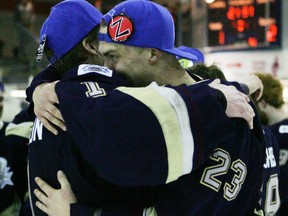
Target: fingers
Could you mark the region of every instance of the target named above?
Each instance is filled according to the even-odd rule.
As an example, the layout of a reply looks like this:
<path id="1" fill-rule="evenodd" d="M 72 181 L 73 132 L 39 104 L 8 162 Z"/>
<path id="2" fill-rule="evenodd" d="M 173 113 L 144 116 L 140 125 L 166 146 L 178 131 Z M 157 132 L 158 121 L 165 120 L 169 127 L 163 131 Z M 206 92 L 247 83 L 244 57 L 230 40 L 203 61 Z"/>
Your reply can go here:
<path id="1" fill-rule="evenodd" d="M 222 91 L 225 96 L 227 102 L 227 106 L 225 112 L 228 117 L 235 118 L 241 118 L 245 120 L 249 126 L 250 129 L 254 128 L 253 127 L 253 119 L 255 115 L 253 108 L 250 106 L 249 101 L 250 103 L 250 98 L 246 95 L 239 91 L 233 86 L 227 86 L 219 84 L 217 84 L 212 87 L 216 88 Z"/>
<path id="2" fill-rule="evenodd" d="M 58 135 L 58 131 L 54 125 L 50 123 L 47 119 L 42 117 L 38 117 L 39 119 L 42 123 L 45 128 L 55 135 Z"/>
<path id="3" fill-rule="evenodd" d="M 250 98 L 246 95 L 242 93 L 238 92 L 240 93 L 239 96 L 240 96 L 237 102 L 236 104 L 235 102 L 234 113 L 234 117 L 243 118 L 247 123 L 250 129 L 253 129 L 253 119 L 255 115 L 255 113 L 253 109 L 249 103 L 250 102 Z"/>
<path id="4" fill-rule="evenodd" d="M 38 110 L 40 109 L 35 107 L 35 111 L 34 109 L 35 114 L 47 129 L 51 132 L 56 135 L 58 134 L 58 131 L 55 126 L 57 126 L 63 130 L 63 131 L 67 131 L 66 124 L 65 126 L 64 120 L 61 114 L 59 109 L 57 109 L 57 107 L 53 105 L 49 105 L 48 107 L 47 105 L 47 110 Z"/>
<path id="5" fill-rule="evenodd" d="M 58 131 L 56 127 L 54 126 L 57 126 L 63 130 L 63 131 L 67 131 L 67 129 L 62 116 L 61 115 L 60 119 L 56 117 L 50 113 L 46 112 L 45 112 L 40 116 L 38 116 L 39 119 L 43 124 L 46 128 L 54 134 L 57 135 L 58 133 Z"/>
<path id="6" fill-rule="evenodd" d="M 246 121 L 248 124 L 250 129 L 253 129 L 253 121 L 255 114 L 255 113 L 252 107 L 248 104 L 246 104 L 245 107 L 245 111 L 244 116 L 243 116 Z"/>
<path id="7" fill-rule="evenodd" d="M 48 198 L 46 195 L 47 194 L 45 194 L 41 191 L 39 189 L 35 189 L 34 192 L 35 195 L 42 204 L 47 202 Z"/>
<path id="8" fill-rule="evenodd" d="M 48 214 L 48 210 L 46 206 L 47 205 L 45 205 L 39 201 L 38 200 L 35 204 L 38 208 L 47 214 Z"/>
<path id="9" fill-rule="evenodd" d="M 253 119 L 255 116 L 255 112 L 252 107 L 249 103 L 250 102 L 250 98 L 246 95 L 242 93 L 241 93 L 243 97 L 245 100 L 245 102 L 243 102 L 243 106 L 244 110 L 243 115 L 244 120 L 248 123 L 250 129 L 253 129 Z"/>
<path id="10" fill-rule="evenodd" d="M 56 190 L 53 188 L 45 182 L 45 181 L 38 177 L 36 177 L 35 180 L 36 183 L 43 192 L 48 196 L 49 196 Z"/>
<path id="11" fill-rule="evenodd" d="M 33 94 L 34 110 L 35 114 L 47 129 L 57 136 L 58 132 L 56 125 L 64 131 L 67 131 L 64 121 L 64 120 L 59 109 L 57 108 L 56 104 L 59 104 L 59 101 L 57 95 L 55 91 L 55 85 L 60 81 L 55 81 L 51 83 L 44 83 L 40 85 L 35 89 Z"/>
<path id="12" fill-rule="evenodd" d="M 57 178 L 61 186 L 61 188 L 69 187 L 69 188 L 71 187 L 69 182 L 64 172 L 60 170 L 60 171 L 57 172 Z"/>

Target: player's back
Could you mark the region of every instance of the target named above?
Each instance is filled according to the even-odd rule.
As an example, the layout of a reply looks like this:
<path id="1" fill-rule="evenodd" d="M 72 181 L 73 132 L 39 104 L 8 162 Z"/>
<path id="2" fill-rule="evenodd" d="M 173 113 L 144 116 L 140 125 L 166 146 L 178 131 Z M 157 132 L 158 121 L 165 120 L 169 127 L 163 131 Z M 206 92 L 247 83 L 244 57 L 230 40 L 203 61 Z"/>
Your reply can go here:
<path id="1" fill-rule="evenodd" d="M 35 177 L 40 177 L 54 188 L 60 188 L 56 175 L 58 170 L 63 170 L 67 176 L 71 184 L 72 190 L 75 192 L 78 202 L 97 207 L 109 206 L 112 202 L 114 207 L 129 205 L 133 206 L 140 205 L 139 210 L 150 204 L 145 203 L 145 195 L 150 202 L 151 198 L 150 193 L 154 192 L 153 187 L 148 186 L 140 188 L 128 188 L 120 187 L 105 180 L 98 176 L 97 171 L 93 169 L 84 157 L 81 151 L 85 148 L 86 141 L 74 143 L 68 127 L 68 132 L 64 132 L 60 130 L 57 136 L 48 131 L 38 119 L 35 119 L 29 143 L 29 177 L 30 193 L 32 208 L 35 215 L 46 215 L 35 206 L 37 199 L 33 193 L 33 191 L 37 186 L 34 180 Z M 82 95 L 89 94 L 96 97 L 87 97 L 79 96 L 83 99 L 80 101 L 72 101 L 75 103 L 83 103 L 92 98 L 97 100 L 97 95 L 108 96 L 110 91 L 123 83 L 120 78 L 112 78 L 103 76 L 96 73 L 91 73 L 93 66 L 86 70 L 90 73 L 80 76 L 76 76 L 75 71 L 71 71 L 72 76 L 64 77 L 61 84 L 64 95 L 66 91 L 73 95 Z M 79 138 L 86 137 L 85 130 L 81 131 L 81 126 L 77 132 Z M 79 110 L 78 114 L 83 115 L 88 114 L 84 110 Z M 101 83 L 101 91 L 97 82 Z M 85 125 L 86 121 L 82 123 L 89 128 L 89 125 Z M 85 69 L 79 72 L 84 73 Z M 92 107 L 86 106 L 89 110 Z M 141 202 L 137 200 L 137 198 L 141 199 Z M 100 99 L 99 104 L 102 104 Z"/>
<path id="2" fill-rule="evenodd" d="M 253 212 L 253 208 L 255 207 L 260 195 L 260 189 L 262 181 L 262 175 L 264 159 L 264 146 L 262 132 L 258 120 L 254 120 L 254 129 L 250 130 L 244 121 L 238 120 L 238 132 L 234 137 L 220 144 L 214 151 L 206 163 L 193 173 L 186 175 L 175 181 L 165 186 L 155 207 L 158 216 L 165 215 L 177 216 L 220 215 L 243 215 L 249 212 Z"/>
<path id="3" fill-rule="evenodd" d="M 286 215 L 288 210 L 288 183 L 287 185 L 288 177 L 288 119 L 286 119 L 282 121 L 268 127 L 276 138 L 279 144 L 280 157 L 279 161 L 280 167 L 280 173 L 279 182 L 280 194 L 281 204 L 280 211 L 280 215 Z"/>
<path id="4" fill-rule="evenodd" d="M 261 209 L 257 208 L 258 212 L 262 211 L 266 215 L 276 215 L 280 205 L 279 188 L 279 177 L 280 173 L 279 160 L 279 148 L 278 143 L 271 131 L 267 127 L 263 126 L 263 130 L 265 142 L 265 148 L 266 160 L 263 166 L 263 183 L 261 191 L 261 198 L 259 201 L 260 208 Z"/>

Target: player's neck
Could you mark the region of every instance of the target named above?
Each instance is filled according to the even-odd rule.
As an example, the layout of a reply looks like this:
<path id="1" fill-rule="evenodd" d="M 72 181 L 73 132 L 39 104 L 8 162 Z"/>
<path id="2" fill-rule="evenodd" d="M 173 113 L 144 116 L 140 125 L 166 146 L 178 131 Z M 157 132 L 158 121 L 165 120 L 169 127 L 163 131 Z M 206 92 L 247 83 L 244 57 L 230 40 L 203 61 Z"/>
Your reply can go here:
<path id="1" fill-rule="evenodd" d="M 164 72 L 165 74 L 162 73 L 162 83 L 163 85 L 168 84 L 175 86 L 183 84 L 190 85 L 194 84 L 195 82 L 191 76 L 184 70 L 179 70 L 175 71 L 175 69 L 173 70 L 167 70 Z"/>
<path id="2" fill-rule="evenodd" d="M 283 120 L 288 118 L 288 114 L 286 108 L 285 110 L 285 106 L 282 106 L 282 107 L 278 109 L 272 108 L 271 109 L 271 110 L 268 115 L 269 115 L 269 118 L 268 125 L 272 125 L 277 123 Z"/>

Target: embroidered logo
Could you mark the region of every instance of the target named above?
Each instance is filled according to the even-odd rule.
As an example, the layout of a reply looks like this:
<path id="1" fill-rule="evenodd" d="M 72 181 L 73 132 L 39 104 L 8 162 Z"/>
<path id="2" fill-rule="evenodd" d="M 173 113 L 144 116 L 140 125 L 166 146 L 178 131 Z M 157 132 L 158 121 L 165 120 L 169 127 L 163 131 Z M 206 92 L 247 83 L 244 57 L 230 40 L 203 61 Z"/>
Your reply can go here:
<path id="1" fill-rule="evenodd" d="M 47 37 L 45 33 L 42 37 L 43 37 L 43 39 L 38 48 L 36 54 L 36 61 L 39 62 L 42 60 L 44 49 Z"/>
<path id="2" fill-rule="evenodd" d="M 13 174 L 13 172 L 10 172 L 10 167 L 7 166 L 7 160 L 5 158 L 1 157 L 0 158 L 0 189 L 2 189 L 7 185 L 13 185 L 13 183 L 11 179 L 11 178 Z"/>
<path id="3" fill-rule="evenodd" d="M 281 125 L 279 128 L 279 133 L 288 133 L 288 125 Z"/>
<path id="4" fill-rule="evenodd" d="M 83 75 L 90 73 L 97 73 L 105 76 L 112 77 L 113 73 L 113 71 L 105 67 L 97 65 L 89 64 L 82 64 L 78 67 L 78 71 L 77 72 L 78 76 Z"/>
<path id="5" fill-rule="evenodd" d="M 128 39 L 129 39 L 133 32 L 134 28 L 133 24 L 130 18 L 129 18 L 122 13 L 119 15 L 117 15 L 112 18 L 108 25 L 108 33 L 111 39 L 116 42 L 120 42 L 125 41 Z"/>

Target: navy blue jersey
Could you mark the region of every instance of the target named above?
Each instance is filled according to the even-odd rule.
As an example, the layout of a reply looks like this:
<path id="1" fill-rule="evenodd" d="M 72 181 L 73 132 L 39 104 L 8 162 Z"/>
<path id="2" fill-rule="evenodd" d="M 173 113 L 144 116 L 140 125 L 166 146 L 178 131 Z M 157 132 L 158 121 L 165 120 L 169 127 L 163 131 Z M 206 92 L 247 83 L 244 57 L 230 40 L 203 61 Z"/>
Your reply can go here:
<path id="1" fill-rule="evenodd" d="M 61 132 L 59 136 L 54 136 L 43 127 L 39 120 L 35 121 L 29 144 L 29 172 L 30 192 L 36 188 L 34 178 L 38 175 L 54 187 L 59 188 L 56 176 L 57 170 L 62 169 L 66 173 L 79 202 L 97 207 L 122 206 L 129 206 L 139 208 L 146 206 L 151 206 L 151 202 L 155 202 L 156 197 L 162 186 L 156 188 L 152 185 L 162 185 L 173 181 L 184 175 L 200 168 L 220 142 L 234 136 L 237 132 L 238 123 L 247 125 L 244 120 L 233 121 L 226 116 L 221 95 L 218 91 L 209 87 L 204 83 L 191 86 L 182 85 L 177 87 L 160 87 L 156 83 L 144 88 L 137 88 L 119 87 L 127 84 L 121 77 L 102 67 L 90 65 L 82 65 L 76 70 L 71 70 L 56 86 L 56 90 L 59 100 L 60 108 L 68 129 L 68 133 Z M 35 196 L 31 193 L 32 205 L 36 201 Z M 41 214 L 34 205 L 34 211 Z M 210 126 L 206 124 L 208 118 Z"/>
<path id="2" fill-rule="evenodd" d="M 154 207 L 147 210 L 146 215 L 171 216 L 179 215 L 183 216 L 214 215 L 244 215 L 248 213 L 252 213 L 254 208 L 257 204 L 260 194 L 260 189 L 262 181 L 262 176 L 264 157 L 262 134 L 261 128 L 259 128 L 259 122 L 255 120 L 253 130 L 249 130 L 245 122 L 238 121 L 238 133 L 228 140 L 221 143 L 213 152 L 210 157 L 199 169 L 192 173 L 184 176 L 173 182 L 164 186 L 160 194 Z M 153 214 L 154 211 L 158 214 Z"/>
<path id="3" fill-rule="evenodd" d="M 23 111 L 16 115 L 12 122 L 8 124 L 7 122 L 4 123 L 4 127 L 1 129 L 0 148 L 0 211 L 4 216 L 5 214 L 10 215 L 14 211 L 13 215 L 18 215 L 20 210 L 21 204 L 25 203 L 25 196 L 28 190 L 27 173 L 27 165 L 28 143 L 28 139 L 33 123 L 31 119 L 27 118 L 22 115 Z"/>
<path id="4" fill-rule="evenodd" d="M 288 210 L 288 183 L 287 185 L 288 179 L 288 119 L 286 119 L 282 121 L 268 127 L 272 132 L 276 138 L 279 144 L 280 157 L 279 161 L 280 167 L 280 179 L 279 177 L 280 191 L 281 205 L 280 209 L 281 215 L 286 215 Z"/>
<path id="5" fill-rule="evenodd" d="M 8 122 L 0 122 L 3 124 L 1 129 L 0 132 L 0 212 L 4 211 L 4 210 L 12 204 L 13 204 L 14 200 L 15 192 L 14 184 L 12 180 L 13 171 L 11 168 L 11 161 L 9 157 L 9 148 L 8 144 L 5 140 L 5 133 Z"/>
<path id="6" fill-rule="evenodd" d="M 263 126 L 263 131 L 264 135 L 265 143 L 266 160 L 263 166 L 263 184 L 261 190 L 261 198 L 259 201 L 260 208 L 258 212 L 262 211 L 266 215 L 276 215 L 277 212 L 280 206 L 279 187 L 279 178 L 280 174 L 279 159 L 279 147 L 278 143 L 273 134 L 267 127 Z"/>

